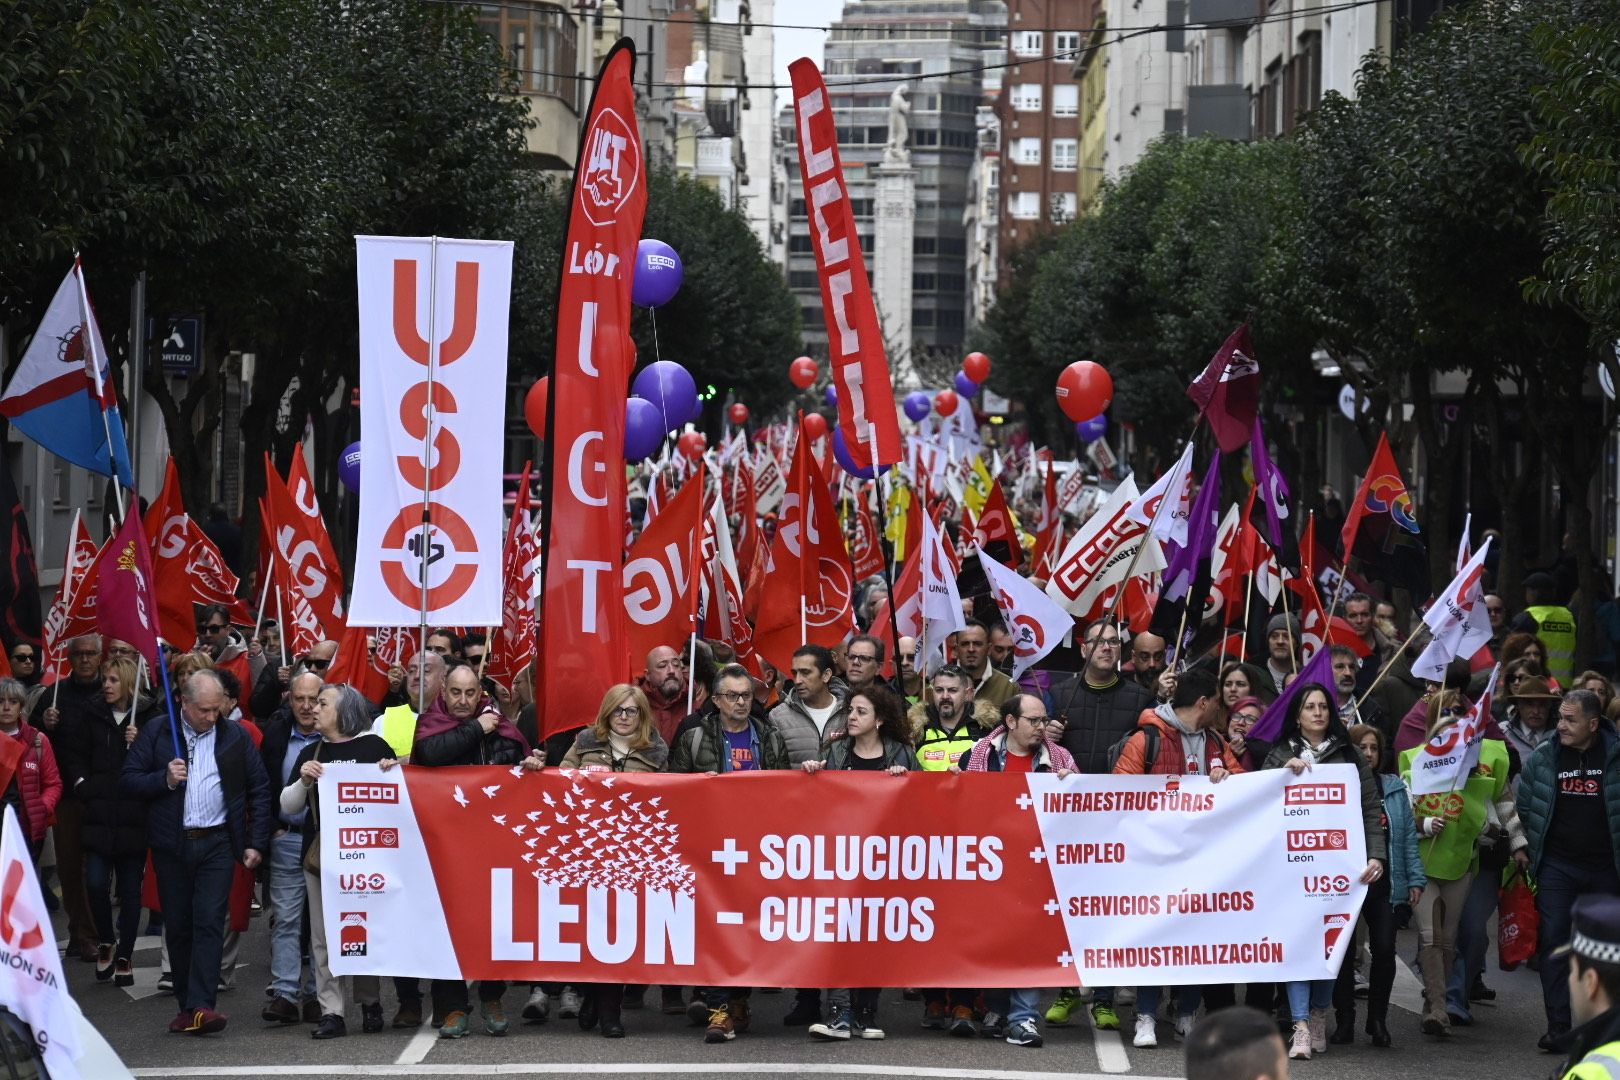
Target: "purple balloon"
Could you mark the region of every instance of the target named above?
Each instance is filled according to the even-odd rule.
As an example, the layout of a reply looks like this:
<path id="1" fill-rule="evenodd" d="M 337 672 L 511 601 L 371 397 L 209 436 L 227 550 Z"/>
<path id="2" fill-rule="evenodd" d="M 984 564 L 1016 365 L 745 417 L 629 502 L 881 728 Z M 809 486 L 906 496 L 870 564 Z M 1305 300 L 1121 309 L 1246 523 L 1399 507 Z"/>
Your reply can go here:
<path id="1" fill-rule="evenodd" d="M 340 481 L 349 491 L 357 493 L 360 489 L 361 469 L 361 443 L 355 442 L 346 447 L 340 456 L 338 467 L 338 476 Z"/>
<path id="2" fill-rule="evenodd" d="M 1093 442 L 1105 436 L 1108 430 L 1108 423 L 1106 415 L 1100 414 L 1087 420 L 1076 422 L 1075 429 L 1077 436 L 1084 442 L 1088 443 Z"/>
<path id="3" fill-rule="evenodd" d="M 661 415 L 656 406 L 644 398 L 632 397 L 627 400 L 624 448 L 626 461 L 641 461 L 657 450 L 662 442 L 666 432 Z"/>
<path id="4" fill-rule="evenodd" d="M 925 391 L 917 390 L 908 394 L 904 400 L 903 406 L 906 414 L 912 421 L 919 422 L 926 418 L 932 410 L 932 399 Z"/>
<path id="5" fill-rule="evenodd" d="M 665 433 L 699 417 L 701 410 L 694 379 L 689 372 L 676 362 L 659 360 L 645 367 L 635 377 L 632 384 L 633 395 L 651 402 L 660 412 Z"/>
<path id="6" fill-rule="evenodd" d="M 875 474 L 872 466 L 860 467 L 850 453 L 841 428 L 835 427 L 833 431 L 832 445 L 835 458 L 844 471 L 863 479 L 872 479 Z M 891 466 L 886 465 L 876 471 L 880 473 L 888 471 Z"/>
<path id="7" fill-rule="evenodd" d="M 978 392 L 981 387 L 964 373 L 960 371 L 955 375 L 954 384 L 956 392 L 964 398 L 973 398 Z"/>
<path id="8" fill-rule="evenodd" d="M 632 301 L 636 306 L 655 307 L 663 305 L 675 296 L 683 281 L 684 269 L 681 259 L 674 249 L 664 242 L 653 239 L 642 239 L 638 245 L 632 288 Z"/>
<path id="9" fill-rule="evenodd" d="M 824 392 L 824 400 L 829 407 L 836 409 L 838 405 L 838 394 L 836 385 L 829 383 Z"/>

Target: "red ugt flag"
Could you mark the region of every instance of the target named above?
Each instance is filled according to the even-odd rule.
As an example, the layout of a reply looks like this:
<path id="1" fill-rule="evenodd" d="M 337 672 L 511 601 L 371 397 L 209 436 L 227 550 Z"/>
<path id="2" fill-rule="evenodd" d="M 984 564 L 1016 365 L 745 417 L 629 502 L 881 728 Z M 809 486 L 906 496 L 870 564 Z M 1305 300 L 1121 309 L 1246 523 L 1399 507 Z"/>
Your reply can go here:
<path id="1" fill-rule="evenodd" d="M 1232 453 L 1244 446 L 1250 439 L 1258 409 L 1259 369 L 1254 353 L 1248 325 L 1244 324 L 1234 331 L 1211 359 L 1203 372 L 1189 387 L 1187 393 L 1209 422 L 1223 453 Z"/>
<path id="2" fill-rule="evenodd" d="M 103 634 L 130 643 L 155 669 L 159 662 L 157 610 L 151 587 L 153 579 L 149 548 L 139 515 L 130 513 L 111 543 L 106 557 L 100 562 L 96 611 L 98 627 Z"/>

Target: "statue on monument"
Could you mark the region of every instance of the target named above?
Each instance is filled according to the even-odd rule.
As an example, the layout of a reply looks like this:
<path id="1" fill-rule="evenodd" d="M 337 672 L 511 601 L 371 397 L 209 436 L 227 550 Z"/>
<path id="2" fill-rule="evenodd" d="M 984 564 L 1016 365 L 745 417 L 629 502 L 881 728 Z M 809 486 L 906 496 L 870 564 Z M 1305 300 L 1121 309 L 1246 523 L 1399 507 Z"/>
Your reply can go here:
<path id="1" fill-rule="evenodd" d="M 909 166 L 911 162 L 909 143 L 909 117 L 911 110 L 911 89 L 909 83 L 901 83 L 892 91 L 889 101 L 888 126 L 888 137 L 883 159 L 884 165 L 896 165 Z"/>

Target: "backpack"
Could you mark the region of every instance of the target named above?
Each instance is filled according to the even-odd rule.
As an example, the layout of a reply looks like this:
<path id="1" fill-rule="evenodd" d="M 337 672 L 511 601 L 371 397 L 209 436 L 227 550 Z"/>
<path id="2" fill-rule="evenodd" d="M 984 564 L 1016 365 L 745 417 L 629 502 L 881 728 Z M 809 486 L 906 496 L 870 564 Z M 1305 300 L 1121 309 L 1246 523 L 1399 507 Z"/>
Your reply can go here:
<path id="1" fill-rule="evenodd" d="M 1149 772 L 1155 762 L 1160 743 L 1161 733 L 1156 724 L 1138 728 L 1122 737 L 1110 746 L 1106 752 L 1106 759 L 1111 772 L 1121 755 L 1129 739 L 1140 733 L 1145 734 L 1144 761 L 1144 773 Z"/>

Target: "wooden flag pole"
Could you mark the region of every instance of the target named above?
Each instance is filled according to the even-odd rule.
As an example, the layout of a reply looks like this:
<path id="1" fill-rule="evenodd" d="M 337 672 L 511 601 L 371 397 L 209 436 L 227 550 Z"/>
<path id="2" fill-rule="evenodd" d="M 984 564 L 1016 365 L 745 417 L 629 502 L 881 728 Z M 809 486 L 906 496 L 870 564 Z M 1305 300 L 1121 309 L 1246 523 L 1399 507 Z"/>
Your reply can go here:
<path id="1" fill-rule="evenodd" d="M 1408 646 L 1426 626 L 1420 619 L 1418 625 L 1401 645 L 1396 649 L 1367 689 L 1356 702 L 1356 707 L 1358 711 L 1371 694 L 1378 684 L 1392 668 Z"/>

